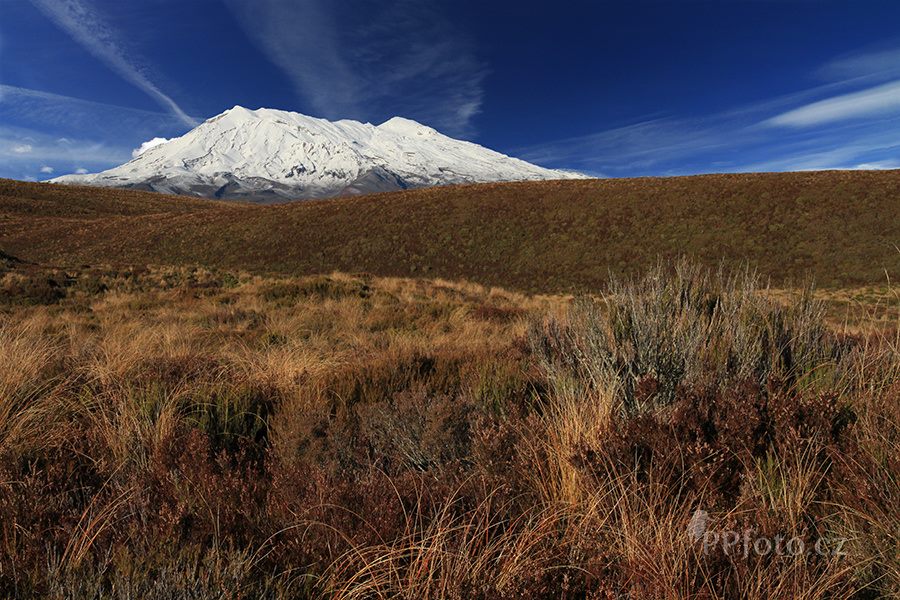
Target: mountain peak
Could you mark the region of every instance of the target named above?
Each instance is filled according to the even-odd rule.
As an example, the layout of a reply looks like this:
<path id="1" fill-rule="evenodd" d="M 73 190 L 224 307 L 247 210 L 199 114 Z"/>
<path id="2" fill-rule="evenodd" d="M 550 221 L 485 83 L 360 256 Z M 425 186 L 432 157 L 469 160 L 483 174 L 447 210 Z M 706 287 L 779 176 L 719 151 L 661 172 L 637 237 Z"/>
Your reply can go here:
<path id="1" fill-rule="evenodd" d="M 385 131 L 389 131 L 406 135 L 434 135 L 438 133 L 437 131 L 416 121 L 398 116 L 396 116 L 379 125 L 378 129 Z"/>
<path id="2" fill-rule="evenodd" d="M 137 156 L 124 165 L 93 175 L 73 175 L 57 178 L 55 182 L 116 187 L 130 187 L 164 192 L 222 198 L 235 198 L 269 201 L 323 197 L 449 184 L 501 181 L 583 178 L 577 174 L 547 169 L 495 152 L 472 143 L 452 139 L 427 126 L 403 117 L 395 117 L 377 126 L 350 120 L 330 121 L 292 112 L 263 108 L 251 110 L 237 104 L 182 136 Z"/>
<path id="3" fill-rule="evenodd" d="M 256 116 L 256 111 L 254 111 L 239 105 L 235 105 L 235 106 L 222 112 L 217 115 L 206 120 L 204 123 L 213 123 L 225 120 L 234 121 L 249 120 Z"/>

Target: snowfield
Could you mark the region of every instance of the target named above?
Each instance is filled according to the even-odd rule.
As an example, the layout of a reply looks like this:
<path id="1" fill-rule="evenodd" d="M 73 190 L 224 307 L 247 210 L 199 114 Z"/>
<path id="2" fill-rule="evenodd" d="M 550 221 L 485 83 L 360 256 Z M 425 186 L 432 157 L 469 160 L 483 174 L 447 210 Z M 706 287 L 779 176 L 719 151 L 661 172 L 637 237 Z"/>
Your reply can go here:
<path id="1" fill-rule="evenodd" d="M 170 140 L 156 139 L 146 143 L 130 162 L 97 174 L 69 175 L 53 179 L 54 183 L 145 189 L 168 193 L 274 202 L 305 198 L 316 198 L 450 184 L 529 180 L 580 179 L 586 176 L 574 172 L 546 169 L 464 141 L 453 139 L 414 121 L 397 117 L 377 126 L 350 120 L 330 121 L 291 112 L 268 109 L 251 110 L 238 106 L 211 118 L 183 136 Z"/>

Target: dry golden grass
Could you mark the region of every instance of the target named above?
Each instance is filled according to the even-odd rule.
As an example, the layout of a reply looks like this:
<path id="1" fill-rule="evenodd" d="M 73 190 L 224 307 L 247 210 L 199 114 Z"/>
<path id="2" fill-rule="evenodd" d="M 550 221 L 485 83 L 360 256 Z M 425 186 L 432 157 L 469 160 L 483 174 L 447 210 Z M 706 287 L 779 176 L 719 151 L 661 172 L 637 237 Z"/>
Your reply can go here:
<path id="1" fill-rule="evenodd" d="M 900 592 L 899 560 L 900 356 L 890 290 L 826 291 L 801 302 L 796 292 L 755 288 L 751 278 L 722 279 L 686 263 L 595 298 L 531 296 L 471 283 L 343 275 L 279 278 L 185 267 L 58 269 L 8 264 L 0 312 L 0 595 L 11 597 L 166 598 L 500 598 L 888 598 Z M 841 557 L 731 555 L 688 534 L 697 509 L 708 511 L 707 532 L 753 531 L 755 536 L 795 536 L 807 543 L 846 538 Z"/>

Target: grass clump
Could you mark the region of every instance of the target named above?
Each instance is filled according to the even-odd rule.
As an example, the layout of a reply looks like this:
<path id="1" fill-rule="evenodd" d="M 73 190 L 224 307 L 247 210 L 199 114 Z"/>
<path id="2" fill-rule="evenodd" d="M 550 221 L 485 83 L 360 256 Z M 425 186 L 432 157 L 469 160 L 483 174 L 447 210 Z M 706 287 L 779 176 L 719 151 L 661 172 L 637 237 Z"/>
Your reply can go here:
<path id="1" fill-rule="evenodd" d="M 658 266 L 639 281 L 628 283 L 612 282 L 607 294 L 599 299 L 583 297 L 576 302 L 565 323 L 552 319 L 531 328 L 532 344 L 550 378 L 566 381 L 580 380 L 595 389 L 614 388 L 625 412 L 636 413 L 672 404 L 680 387 L 714 386 L 723 390 L 747 381 L 762 384 L 777 378 L 787 385 L 812 376 L 833 361 L 839 349 L 834 339 L 827 335 L 823 305 L 806 293 L 797 301 L 786 305 L 770 298 L 757 275 L 745 270 L 729 276 L 721 270 L 713 272 L 683 260 L 672 267 Z"/>
<path id="2" fill-rule="evenodd" d="M 281 282 L 268 285 L 261 290 L 261 296 L 265 301 L 287 305 L 295 304 L 299 301 L 308 299 L 321 300 L 339 300 L 343 298 L 357 297 L 364 298 L 368 297 L 370 290 L 368 285 L 360 281 L 347 281 L 322 276 L 307 279 L 300 283 L 292 282 Z"/>

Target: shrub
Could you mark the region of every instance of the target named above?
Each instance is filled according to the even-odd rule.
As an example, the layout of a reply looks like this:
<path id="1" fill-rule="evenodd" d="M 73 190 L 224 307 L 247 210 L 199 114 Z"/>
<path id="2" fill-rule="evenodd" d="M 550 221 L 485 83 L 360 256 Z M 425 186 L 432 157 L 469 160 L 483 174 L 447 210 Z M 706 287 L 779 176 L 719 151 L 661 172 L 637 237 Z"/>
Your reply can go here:
<path id="1" fill-rule="evenodd" d="M 267 444 L 268 432 L 268 421 L 277 402 L 277 394 L 273 389 L 251 386 L 218 385 L 192 392 L 186 421 L 208 435 L 213 451 L 225 450 L 235 451 L 241 446 L 264 450 Z"/>
<path id="2" fill-rule="evenodd" d="M 800 302 L 786 306 L 768 298 L 757 277 L 747 270 L 731 276 L 719 271 L 713 273 L 686 262 L 679 262 L 671 273 L 661 265 L 638 282 L 612 284 L 609 294 L 599 301 L 582 297 L 573 306 L 567 323 L 551 318 L 530 328 L 532 346 L 548 376 L 560 386 L 575 379 L 589 388 L 612 387 L 620 393 L 622 410 L 633 415 L 672 403 L 680 386 L 715 386 L 722 388 L 749 380 L 762 385 L 777 377 L 789 386 L 814 374 L 818 369 L 834 359 L 837 348 L 826 332 L 823 307 L 806 294 Z M 640 385 L 652 380 L 652 394 Z"/>
<path id="3" fill-rule="evenodd" d="M 42 274 L 26 275 L 11 273 L 0 279 L 0 304 L 15 305 L 49 305 L 56 304 L 66 296 L 65 284 L 56 277 Z"/>
<path id="4" fill-rule="evenodd" d="M 371 292 L 368 284 L 358 280 L 339 280 L 324 276 L 304 279 L 299 282 L 280 282 L 269 284 L 261 290 L 260 295 L 265 301 L 283 305 L 291 305 L 303 299 L 324 300 L 328 299 L 337 300 L 350 297 L 367 298 Z"/>

